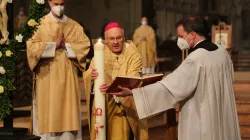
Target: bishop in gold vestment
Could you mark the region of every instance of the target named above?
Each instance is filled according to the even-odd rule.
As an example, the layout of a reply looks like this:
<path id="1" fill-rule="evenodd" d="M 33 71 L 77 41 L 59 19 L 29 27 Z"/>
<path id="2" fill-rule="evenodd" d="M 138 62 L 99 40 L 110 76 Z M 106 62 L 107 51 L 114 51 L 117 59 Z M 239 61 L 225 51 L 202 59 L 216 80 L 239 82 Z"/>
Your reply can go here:
<path id="1" fill-rule="evenodd" d="M 157 55 L 156 45 L 155 34 L 154 30 L 149 26 L 147 24 L 147 18 L 145 17 L 143 17 L 141 23 L 142 21 L 142 25 L 136 29 L 136 30 L 133 36 L 133 41 L 137 47 L 142 56 L 143 67 L 142 72 L 143 74 L 154 73 L 154 69 L 156 65 Z"/>
<path id="2" fill-rule="evenodd" d="M 104 51 L 105 75 L 105 80 L 106 84 L 110 84 L 117 76 L 140 76 L 141 72 L 142 64 L 141 56 L 133 43 L 124 43 L 124 35 L 122 29 L 117 27 L 106 31 L 105 34 L 107 44 Z M 133 97 L 118 97 L 106 95 L 107 99 L 107 114 L 106 118 L 107 122 L 107 140 L 130 140 L 133 135 L 132 139 L 141 140 L 148 140 L 148 133 L 147 128 L 146 121 L 139 121 L 135 108 Z M 91 81 L 92 69 L 94 66 L 93 60 L 90 67 L 84 74 L 86 96 L 87 98 L 88 104 L 94 113 L 94 103 L 90 104 L 91 100 L 90 95 L 94 95 L 91 90 L 93 79 Z M 91 140 L 95 140 L 95 130 L 94 132 L 95 124 L 95 118 L 93 114 L 89 114 L 90 120 Z M 109 23 L 112 25 L 113 23 Z"/>
<path id="3" fill-rule="evenodd" d="M 29 66 L 35 73 L 36 77 L 36 81 L 33 108 L 34 106 L 33 117 L 33 131 L 35 135 L 39 135 L 46 140 L 50 137 L 56 140 L 62 140 L 81 139 L 81 134 L 79 133 L 81 129 L 80 119 L 80 93 L 78 85 L 77 67 L 83 70 L 84 68 L 84 59 L 89 51 L 90 41 L 83 32 L 83 30 L 81 26 L 73 20 L 64 15 L 59 18 L 51 11 L 50 13 L 41 19 L 41 23 L 32 38 L 27 41 L 27 54 Z M 55 56 L 52 58 L 44 58 L 44 56 L 49 56 L 45 53 L 50 54 L 52 50 L 48 53 L 47 50 L 50 47 L 49 42 L 56 42 L 62 33 L 63 35 L 67 50 L 61 47 L 55 50 Z M 75 132 L 79 131 L 77 136 L 73 133 L 68 136 L 64 132 Z M 57 1 L 61 2 L 65 0 L 53 0 L 49 2 Z M 74 56 L 72 58 L 72 51 Z"/>

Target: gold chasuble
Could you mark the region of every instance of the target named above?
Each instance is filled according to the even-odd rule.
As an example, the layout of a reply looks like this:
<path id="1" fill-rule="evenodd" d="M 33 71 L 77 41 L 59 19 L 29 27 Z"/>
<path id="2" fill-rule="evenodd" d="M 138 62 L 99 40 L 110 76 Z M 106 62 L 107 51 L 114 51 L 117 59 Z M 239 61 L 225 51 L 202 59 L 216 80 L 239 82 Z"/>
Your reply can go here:
<path id="1" fill-rule="evenodd" d="M 32 119 L 38 119 L 38 129 L 39 133 L 65 132 L 70 131 L 76 131 L 80 130 L 80 93 L 79 89 L 77 71 L 77 67 L 84 69 L 84 60 L 89 50 L 90 42 L 89 40 L 83 32 L 83 28 L 77 23 L 71 19 L 64 16 L 61 20 L 55 21 L 50 13 L 41 19 L 41 23 L 32 38 L 27 41 L 27 52 L 28 62 L 31 69 L 35 72 L 36 76 L 36 85 L 35 96 L 36 110 L 35 112 L 37 117 Z M 76 58 L 67 58 L 67 51 L 63 49 L 57 49 L 55 52 L 55 57 L 47 59 L 42 58 L 48 42 L 55 42 L 60 34 L 64 34 L 65 42 L 70 45 Z"/>
<path id="2" fill-rule="evenodd" d="M 107 140 L 129 140 L 130 135 L 130 127 L 133 133 L 136 140 L 148 140 L 148 133 L 146 121 L 140 121 L 137 114 L 133 98 L 132 96 L 124 97 L 114 97 L 111 95 L 106 94 L 107 100 L 106 105 L 107 109 Z M 129 44 L 125 43 L 121 54 L 118 55 L 113 53 L 106 45 L 105 48 L 104 60 L 105 66 L 105 80 L 108 85 L 118 76 L 140 76 L 141 72 L 142 64 L 141 56 L 132 42 Z M 86 96 L 89 107 L 92 109 L 92 114 L 88 114 L 91 118 L 89 119 L 91 134 L 91 140 L 95 140 L 95 117 L 93 113 L 94 107 L 94 103 L 90 106 L 90 95 L 93 94 L 91 89 L 92 85 L 91 76 L 91 67 L 95 66 L 92 60 L 90 68 L 84 74 L 84 79 Z"/>
<path id="3" fill-rule="evenodd" d="M 154 30 L 149 26 L 148 25 L 144 25 L 137 28 L 133 36 L 133 41 L 137 47 L 139 51 L 140 52 L 142 57 L 143 67 L 142 73 L 154 73 L 154 68 L 156 64 L 157 56 L 156 43 Z M 144 40 L 142 40 L 143 37 L 147 38 Z"/>

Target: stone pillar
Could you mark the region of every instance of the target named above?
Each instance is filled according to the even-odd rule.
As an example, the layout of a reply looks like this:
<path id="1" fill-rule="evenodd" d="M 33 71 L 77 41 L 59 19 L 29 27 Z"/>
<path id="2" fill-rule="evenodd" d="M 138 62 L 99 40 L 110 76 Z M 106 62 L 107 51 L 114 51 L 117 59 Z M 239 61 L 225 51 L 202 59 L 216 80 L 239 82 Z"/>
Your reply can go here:
<path id="1" fill-rule="evenodd" d="M 128 38 L 131 38 L 132 39 L 133 34 L 136 28 L 139 26 L 142 12 L 142 0 L 129 0 L 128 7 L 129 16 L 127 17 L 130 17 L 129 26 L 127 31 L 125 32 L 128 32 Z"/>
<path id="2" fill-rule="evenodd" d="M 235 38 L 234 42 L 235 41 L 234 45 L 235 43 L 235 48 L 237 51 L 240 50 L 241 46 L 242 47 L 241 43 L 242 35 L 242 21 L 241 23 L 242 17 L 238 15 L 236 15 L 235 20 L 235 27 L 236 25 L 234 34 L 232 34 L 232 38 Z"/>
<path id="3" fill-rule="evenodd" d="M 237 41 L 239 48 L 238 46 L 238 50 L 250 49 L 250 45 L 249 47 L 250 41 L 249 27 L 250 19 L 249 21 L 250 7 L 250 1 L 248 0 L 237 0 L 235 3 L 239 4 L 237 6 L 238 13 L 237 20 L 237 27 L 238 25 L 240 29 L 237 29 L 239 32 L 237 36 L 237 38 L 239 34 L 239 40 Z"/>
<path id="4" fill-rule="evenodd" d="M 135 16 L 135 20 L 140 21 L 142 14 L 142 0 L 135 0 L 135 14 L 134 12 Z"/>
<path id="5" fill-rule="evenodd" d="M 167 26 L 166 28 L 168 21 L 166 19 L 166 11 L 164 9 L 160 9 L 156 11 L 157 24 L 158 26 L 157 33 L 159 36 L 160 42 L 165 40 L 167 36 Z"/>
<path id="6" fill-rule="evenodd" d="M 236 41 L 238 37 L 234 35 L 238 34 L 236 33 L 237 31 L 236 32 L 237 28 L 236 29 L 237 25 L 238 27 L 236 19 L 237 15 L 237 9 L 235 5 L 233 4 L 230 8 L 230 16 L 229 14 L 230 18 L 230 22 L 232 26 L 232 44 L 231 42 L 232 46 L 232 50 L 237 51 L 239 46 L 237 44 L 236 46 Z"/>

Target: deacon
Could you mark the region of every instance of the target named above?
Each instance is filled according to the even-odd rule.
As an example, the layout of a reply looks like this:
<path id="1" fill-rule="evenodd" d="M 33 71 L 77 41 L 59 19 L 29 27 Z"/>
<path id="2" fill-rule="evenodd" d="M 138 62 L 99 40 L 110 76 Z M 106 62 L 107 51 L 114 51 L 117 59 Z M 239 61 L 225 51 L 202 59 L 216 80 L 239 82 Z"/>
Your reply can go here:
<path id="1" fill-rule="evenodd" d="M 141 56 L 132 42 L 129 44 L 125 42 L 124 32 L 122 28 L 119 24 L 115 22 L 111 22 L 106 26 L 105 31 L 105 41 L 106 43 L 104 51 L 105 83 L 100 88 L 101 92 L 105 93 L 108 88 L 113 80 L 118 76 L 140 76 L 141 72 L 142 64 Z M 132 96 L 128 97 L 118 97 L 106 94 L 106 107 L 107 112 L 106 116 L 107 126 L 107 140 L 134 140 L 134 138 L 137 140 L 148 140 L 148 135 L 146 121 L 139 121 L 136 111 L 134 101 Z M 87 95 L 87 100 L 91 110 L 90 119 L 91 140 L 95 140 L 95 115 L 94 111 L 95 107 L 94 94 L 91 89 L 95 85 L 92 85 L 93 81 L 98 77 L 98 73 L 92 60 L 89 70 L 84 73 L 85 91 Z"/>
<path id="2" fill-rule="evenodd" d="M 166 77 L 160 82 L 140 88 L 132 90 L 132 91 L 126 88 L 120 87 L 123 90 L 119 93 L 112 93 L 115 95 L 133 95 L 137 110 L 140 119 L 146 118 L 174 107 L 176 103 L 180 103 L 180 112 L 178 136 L 178 140 L 240 140 L 241 138 L 240 134 L 233 87 L 233 81 L 234 71 L 232 62 L 225 49 L 205 40 L 203 24 L 201 19 L 194 17 L 187 17 L 177 23 L 178 40 L 177 44 L 182 49 L 186 49 L 190 48 L 191 53 L 189 55 L 179 67 L 171 74 Z"/>
<path id="3" fill-rule="evenodd" d="M 142 74 L 145 74 L 154 73 L 155 65 L 156 65 L 157 55 L 156 45 L 155 34 L 154 30 L 149 26 L 147 24 L 148 22 L 146 17 L 142 17 L 141 22 L 142 25 L 136 29 L 134 34 L 133 37 L 133 41 L 137 47 L 140 53 L 141 53 L 143 65 Z"/>
<path id="4" fill-rule="evenodd" d="M 77 67 L 84 71 L 84 60 L 89 50 L 90 42 L 86 35 L 84 33 L 82 28 L 78 23 L 64 15 L 64 10 L 65 0 L 49 0 L 51 11 L 49 14 L 42 18 L 39 26 L 32 38 L 27 41 L 27 56 L 30 69 L 34 71 L 36 80 L 33 108 L 33 133 L 36 135 L 41 136 L 41 140 L 81 140 L 82 138 L 81 134 L 80 101 L 80 93 L 78 84 Z"/>

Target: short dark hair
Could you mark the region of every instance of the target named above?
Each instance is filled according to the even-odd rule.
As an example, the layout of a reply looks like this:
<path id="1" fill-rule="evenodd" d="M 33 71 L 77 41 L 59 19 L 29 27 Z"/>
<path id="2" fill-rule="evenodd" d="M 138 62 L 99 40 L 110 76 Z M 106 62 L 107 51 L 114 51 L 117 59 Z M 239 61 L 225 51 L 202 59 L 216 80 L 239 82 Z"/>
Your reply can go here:
<path id="1" fill-rule="evenodd" d="M 204 34 L 205 36 L 203 23 L 200 17 L 190 16 L 191 17 L 186 17 L 182 19 L 178 22 L 176 24 L 176 28 L 180 26 L 181 24 L 184 28 L 184 29 L 187 33 L 194 32 L 195 32 L 201 36 L 204 36 Z"/>

